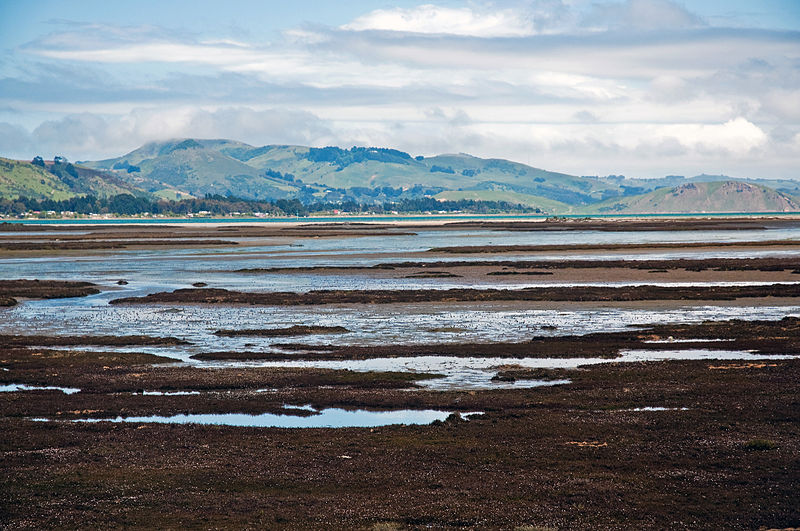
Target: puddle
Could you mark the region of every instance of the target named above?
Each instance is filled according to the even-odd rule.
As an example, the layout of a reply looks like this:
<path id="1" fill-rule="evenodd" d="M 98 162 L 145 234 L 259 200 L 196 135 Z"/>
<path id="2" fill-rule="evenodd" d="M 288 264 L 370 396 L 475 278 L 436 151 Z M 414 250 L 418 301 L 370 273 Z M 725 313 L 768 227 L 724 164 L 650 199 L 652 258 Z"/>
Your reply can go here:
<path id="1" fill-rule="evenodd" d="M 316 415 L 306 416 L 285 415 L 268 413 L 257 415 L 236 413 L 216 414 L 183 414 L 171 416 L 118 417 L 113 419 L 77 419 L 72 422 L 92 423 L 101 422 L 220 425 L 244 427 L 281 428 L 324 428 L 375 427 L 394 425 L 424 425 L 447 419 L 453 412 L 434 410 L 403 410 L 385 411 L 347 410 L 336 408 L 321 409 Z M 464 420 L 482 412 L 471 412 L 458 414 Z M 295 407 L 286 405 L 285 409 L 315 410 L 309 406 Z M 38 418 L 31 420 L 40 421 L 51 420 Z"/>
<path id="2" fill-rule="evenodd" d="M 283 408 L 289 410 L 293 410 L 310 411 L 315 412 L 316 410 L 314 407 L 309 404 L 299 406 L 287 404 L 283 404 Z"/>
<path id="3" fill-rule="evenodd" d="M 509 382 L 501 381 L 492 381 L 491 378 L 497 373 L 478 370 L 473 371 L 463 370 L 445 377 L 415 382 L 422 387 L 431 390 L 477 390 L 500 389 L 519 389 L 562 385 L 571 383 L 570 379 L 550 380 L 518 379 Z"/>
<path id="4" fill-rule="evenodd" d="M 734 339 L 708 338 L 677 339 L 670 337 L 664 339 L 652 340 L 648 340 L 642 341 L 642 343 L 651 344 L 661 344 L 684 343 L 698 343 L 721 342 L 732 342 L 736 340 Z"/>
<path id="5" fill-rule="evenodd" d="M 622 411 L 645 412 L 670 411 L 686 411 L 690 408 L 682 407 L 639 407 L 637 408 L 633 408 L 624 410 Z"/>
<path id="6" fill-rule="evenodd" d="M 81 390 L 77 388 L 71 388 L 52 386 L 37 386 L 22 384 L 5 384 L 0 386 L 0 392 L 34 391 L 43 390 L 55 390 L 60 391 L 66 394 L 72 394 L 77 393 Z"/>
<path id="7" fill-rule="evenodd" d="M 490 380 L 497 373 L 496 366 L 513 365 L 523 368 L 560 369 L 575 369 L 580 366 L 607 363 L 677 360 L 762 360 L 795 359 L 795 355 L 765 355 L 739 350 L 686 349 L 682 350 L 620 350 L 620 356 L 612 359 L 601 358 L 465 358 L 446 356 L 433 356 L 382 358 L 340 361 L 322 360 L 263 362 L 219 362 L 215 367 L 290 367 L 347 370 L 362 372 L 378 372 L 391 371 L 445 374 L 443 378 L 417 381 L 417 385 L 430 390 L 478 390 L 530 388 L 570 384 L 570 379 L 550 380 L 529 380 L 521 379 L 511 382 L 496 382 Z"/>
<path id="8" fill-rule="evenodd" d="M 624 350 L 620 352 L 621 357 L 611 360 L 605 361 L 625 362 L 680 360 L 767 360 L 798 359 L 797 355 L 766 355 L 754 353 L 750 351 L 732 350 L 687 349 L 674 351 L 666 350 L 662 351 L 656 350 Z"/>
<path id="9" fill-rule="evenodd" d="M 140 393 L 133 392 L 134 395 L 138 394 L 145 396 L 178 396 L 195 395 L 199 395 L 202 393 L 199 391 L 145 391 Z"/>

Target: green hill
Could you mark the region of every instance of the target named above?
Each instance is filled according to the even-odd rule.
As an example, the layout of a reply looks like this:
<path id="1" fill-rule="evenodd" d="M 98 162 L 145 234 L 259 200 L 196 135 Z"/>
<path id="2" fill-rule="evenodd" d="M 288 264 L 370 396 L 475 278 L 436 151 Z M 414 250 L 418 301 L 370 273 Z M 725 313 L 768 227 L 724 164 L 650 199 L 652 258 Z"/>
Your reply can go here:
<path id="1" fill-rule="evenodd" d="M 648 213 L 723 213 L 746 212 L 789 212 L 800 211 L 800 202 L 789 195 L 761 186 L 739 181 L 723 181 L 719 182 L 690 182 L 671 188 L 664 188 L 645 194 L 630 197 L 614 199 L 599 203 L 584 210 L 588 213 L 610 214 L 615 213 L 631 214 Z"/>
<path id="2" fill-rule="evenodd" d="M 201 198 L 209 194 L 267 201 L 290 199 L 305 203 L 353 203 L 377 205 L 431 197 L 442 200 L 471 200 L 502 201 L 534 207 L 551 214 L 727 212 L 799 211 L 794 194 L 800 187 L 796 181 L 762 181 L 736 182 L 722 176 L 701 175 L 687 179 L 681 176 L 669 176 L 659 179 L 627 179 L 623 176 L 585 177 L 549 171 L 502 159 L 484 159 L 465 154 L 446 154 L 423 158 L 391 148 L 357 147 L 346 149 L 334 147 L 317 148 L 293 145 L 270 145 L 258 147 L 226 139 L 180 139 L 149 143 L 121 157 L 72 165 L 64 162 L 43 168 L 7 160 L 0 188 L 3 197 L 27 196 L 64 198 L 76 194 L 112 195 L 123 192 L 172 199 Z"/>
<path id="3" fill-rule="evenodd" d="M 113 171 L 121 178 L 146 191 L 165 197 L 177 195 L 187 197 L 209 194 L 231 195 L 253 199 L 273 199 L 289 197 L 297 193 L 298 187 L 264 176 L 262 171 L 229 155 L 225 151 L 245 151 L 253 148 L 241 143 L 224 140 L 201 140 L 188 139 L 148 144 L 122 157 L 94 162 L 84 163 L 87 167 Z"/>
<path id="4" fill-rule="evenodd" d="M 67 199 L 76 195 L 67 184 L 60 180 L 58 176 L 54 175 L 39 166 L 30 163 L 3 158 L 0 158 L 0 197 L 8 199 L 15 199 L 21 196 L 38 199 L 47 199 L 60 200 Z"/>
<path id="5" fill-rule="evenodd" d="M 40 160 L 39 165 L 29 162 L 0 158 L 0 198 L 15 199 L 22 196 L 34 199 L 45 199 L 62 200 L 81 195 L 93 195 L 99 197 L 108 197 L 125 193 L 143 194 L 138 188 L 109 173 L 71 164 L 64 159 L 46 163 Z"/>
<path id="6" fill-rule="evenodd" d="M 502 190 L 534 202 L 578 205 L 589 204 L 619 193 L 619 186 L 613 183 L 547 171 L 500 159 L 483 159 L 463 154 L 416 157 L 396 149 L 355 147 L 348 149 L 334 147 L 316 148 L 286 145 L 255 147 L 229 140 L 182 139 L 148 144 L 124 156 L 85 164 L 93 168 L 114 171 L 128 182 L 153 193 L 168 191 L 198 196 L 209 193 L 255 199 L 297 197 L 303 199 L 336 200 L 346 195 L 362 201 L 384 201 L 400 194 L 416 196 L 431 195 L 446 191 L 473 191 Z M 379 190 L 393 187 L 394 192 Z"/>

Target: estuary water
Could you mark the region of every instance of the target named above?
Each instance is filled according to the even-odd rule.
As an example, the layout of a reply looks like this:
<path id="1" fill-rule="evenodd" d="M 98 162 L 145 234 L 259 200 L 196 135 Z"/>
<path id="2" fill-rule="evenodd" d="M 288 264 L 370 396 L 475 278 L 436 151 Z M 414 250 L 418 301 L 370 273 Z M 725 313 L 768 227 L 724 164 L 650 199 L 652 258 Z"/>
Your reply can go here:
<path id="1" fill-rule="evenodd" d="M 800 240 L 800 229 L 725 231 L 565 231 L 561 232 L 445 231 L 432 227 L 412 235 L 321 238 L 282 238 L 252 246 L 167 250 L 113 250 L 69 256 L 36 256 L 0 260 L 0 279 L 26 278 L 95 281 L 104 291 L 97 295 L 81 298 L 23 301 L 16 307 L 0 309 L 0 334 L 43 335 L 132 335 L 173 336 L 190 342 L 189 346 L 165 347 L 102 348 L 106 350 L 149 352 L 174 358 L 176 362 L 214 367 L 291 365 L 312 366 L 305 362 L 200 362 L 190 358 L 197 353 L 236 351 L 265 352 L 281 351 L 279 343 L 318 345 L 374 345 L 514 341 L 524 341 L 536 336 L 570 335 L 619 330 L 650 323 L 669 323 L 732 319 L 776 319 L 800 314 L 800 306 L 749 304 L 681 305 L 679 301 L 668 305 L 561 305 L 550 307 L 513 302 L 491 303 L 360 304 L 295 307 L 224 307 L 200 305 L 108 305 L 113 299 L 189 287 L 199 281 L 211 287 L 248 291 L 305 291 L 319 289 L 380 289 L 513 288 L 564 285 L 528 276 L 513 286 L 485 280 L 402 278 L 375 278 L 345 271 L 322 275 L 307 273 L 241 273 L 236 270 L 251 268 L 290 268 L 326 265 L 359 266 L 406 261 L 499 259 L 492 255 L 426 256 L 422 253 L 434 247 L 473 245 L 547 245 L 617 243 Z M 563 360 L 480 358 L 435 360 L 390 358 L 365 362 L 318 362 L 314 366 L 359 370 L 402 370 L 445 373 L 445 378 L 423 382 L 434 389 L 471 389 L 549 385 L 555 382 L 531 381 L 498 383 L 490 381 L 497 365 L 515 364 L 527 367 L 572 367 L 587 360 Z M 629 253 L 570 253 L 570 259 L 634 259 L 778 256 L 800 257 L 796 251 L 716 251 L 686 249 Z M 347 333 L 281 338 L 216 336 L 214 332 L 221 329 L 285 328 L 295 325 L 342 326 Z M 583 280 L 569 285 L 628 285 L 632 282 L 605 283 L 593 281 L 591 269 Z M 559 253 L 549 253 L 536 259 L 560 259 Z M 676 351 L 665 351 L 665 358 L 681 356 Z M 501 259 L 513 259 L 515 255 L 503 254 Z M 655 280 L 646 284 L 666 284 Z"/>

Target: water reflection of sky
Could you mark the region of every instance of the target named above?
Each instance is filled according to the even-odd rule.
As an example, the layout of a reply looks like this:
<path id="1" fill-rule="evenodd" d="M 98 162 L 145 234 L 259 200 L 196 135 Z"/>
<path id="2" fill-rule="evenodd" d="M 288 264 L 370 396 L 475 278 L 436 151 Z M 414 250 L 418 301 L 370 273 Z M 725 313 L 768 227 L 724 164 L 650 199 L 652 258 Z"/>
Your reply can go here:
<path id="1" fill-rule="evenodd" d="M 343 272 L 331 275 L 297 274 L 243 274 L 231 272 L 243 268 L 302 267 L 321 265 L 369 265 L 391 261 L 424 260 L 513 260 L 516 255 L 486 256 L 423 257 L 406 255 L 433 247 L 459 245 L 525 245 L 585 243 L 627 243 L 695 241 L 746 241 L 800 238 L 800 230 L 783 229 L 759 231 L 611 232 L 594 231 L 536 232 L 421 230 L 417 236 L 330 238 L 289 240 L 274 246 L 209 249 L 110 251 L 73 257 L 39 257 L 7 259 L 0 262 L 0 278 L 72 279 L 94 281 L 107 290 L 97 295 L 83 298 L 25 301 L 16 307 L 0 309 L 0 334 L 133 335 L 174 336 L 192 342 L 188 347 L 115 349 L 164 354 L 184 362 L 196 363 L 189 357 L 200 352 L 249 351 L 275 351 L 274 343 L 384 345 L 413 343 L 523 341 L 535 336 L 578 334 L 622 330 L 631 325 L 734 319 L 779 319 L 788 315 L 800 315 L 799 306 L 690 306 L 681 308 L 597 307 L 561 305 L 561 309 L 545 309 L 524 303 L 463 303 L 324 306 L 320 307 L 214 307 L 199 305 L 109 306 L 112 299 L 188 287 L 196 281 L 206 282 L 211 287 L 259 291 L 304 291 L 314 289 L 410 289 L 468 287 L 509 287 L 489 280 L 476 285 L 455 279 L 370 278 Z M 662 251 L 630 254 L 570 255 L 570 258 L 615 259 L 649 259 L 774 256 L 800 256 L 795 251 Z M 212 335 L 217 329 L 282 328 L 295 325 L 344 326 L 349 333 L 282 338 L 241 337 L 229 338 Z M 425 385 L 459 385 L 478 388 L 488 385 L 489 366 L 456 360 L 438 368 L 450 375 L 448 380 L 431 381 Z M 545 279 L 527 279 L 515 287 L 558 285 Z M 389 370 L 425 370 L 395 361 L 384 367 Z M 554 252 L 536 260 L 563 258 Z M 501 384 L 509 386 L 541 385 L 529 382 Z M 122 278 L 129 283 L 120 287 L 115 283 Z M 604 285 L 629 285 L 637 283 L 621 282 Z"/>
<path id="2" fill-rule="evenodd" d="M 336 408 L 321 409 L 310 416 L 300 416 L 284 414 L 263 414 L 253 415 L 237 413 L 213 414 L 182 414 L 170 416 L 118 417 L 110 419 L 80 419 L 75 422 L 104 422 L 187 424 L 220 425 L 248 427 L 297 428 L 312 428 L 377 427 L 391 425 L 420 425 L 445 420 L 452 412 L 435 410 L 390 410 L 386 411 L 348 410 Z"/>

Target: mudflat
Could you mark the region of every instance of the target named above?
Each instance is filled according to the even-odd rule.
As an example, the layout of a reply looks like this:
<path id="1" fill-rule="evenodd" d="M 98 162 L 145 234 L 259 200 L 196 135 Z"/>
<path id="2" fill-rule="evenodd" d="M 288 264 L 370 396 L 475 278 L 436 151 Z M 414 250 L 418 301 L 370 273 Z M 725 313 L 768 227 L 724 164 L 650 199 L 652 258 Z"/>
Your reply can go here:
<path id="1" fill-rule="evenodd" d="M 108 387 L 97 385 L 68 397 L 57 391 L 1 394 L 2 403 L 2 520 L 11 527 L 174 526 L 301 528 L 339 527 L 358 528 L 578 528 L 790 528 L 798 521 L 799 400 L 795 383 L 800 376 L 800 362 L 793 360 L 758 363 L 683 361 L 601 365 L 570 372 L 571 384 L 548 388 L 475 392 L 439 392 L 390 388 L 380 375 L 344 380 L 332 373 L 239 369 L 233 374 L 196 374 L 197 370 L 144 368 L 140 365 L 118 367 Z M 425 426 L 390 426 L 377 428 L 273 429 L 216 426 L 70 422 L 74 418 L 231 411 L 254 413 L 285 411 L 284 403 L 352 408 L 431 407 L 484 412 L 467 420 L 454 419 Z M 149 389 L 200 391 L 197 395 L 149 396 L 134 391 L 144 385 Z M 274 386 L 268 394 L 247 391 L 261 385 Z M 35 422 L 31 417 L 48 417 L 51 422 Z"/>
<path id="2" fill-rule="evenodd" d="M 790 218 L 480 221 L 423 223 L 56 226 L 0 226 L 1 292 L 17 303 L 0 311 L 0 526 L 10 528 L 149 527 L 309 529 L 548 529 L 603 528 L 782 529 L 800 526 L 800 445 L 800 221 Z M 393 420 L 358 428 L 353 418 L 394 414 Z"/>
<path id="3" fill-rule="evenodd" d="M 116 298 L 110 303 L 116 305 L 133 304 L 174 303 L 211 304 L 237 304 L 279 306 L 303 305 L 421 303 L 434 302 L 545 301 L 606 301 L 610 302 L 664 300 L 696 300 L 709 301 L 759 297 L 800 297 L 800 284 L 770 284 L 753 286 L 693 286 L 690 290 L 684 287 L 645 285 L 614 287 L 596 286 L 564 287 L 528 287 L 520 289 L 464 289 L 396 290 L 318 290 L 304 293 L 284 292 L 240 292 L 221 289 L 182 289 L 171 292 L 160 292 L 141 297 Z"/>

